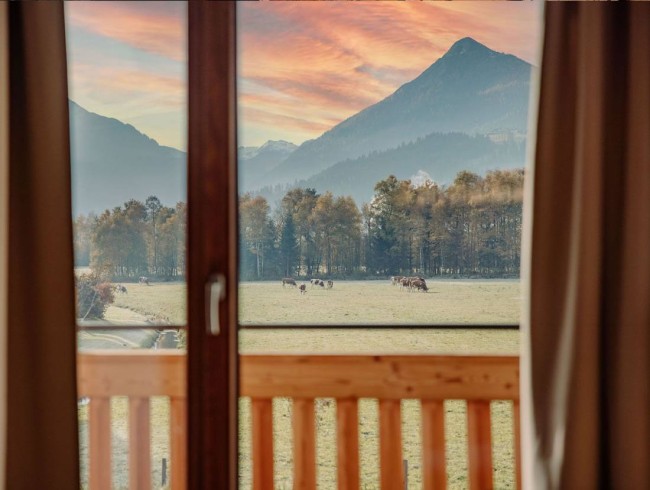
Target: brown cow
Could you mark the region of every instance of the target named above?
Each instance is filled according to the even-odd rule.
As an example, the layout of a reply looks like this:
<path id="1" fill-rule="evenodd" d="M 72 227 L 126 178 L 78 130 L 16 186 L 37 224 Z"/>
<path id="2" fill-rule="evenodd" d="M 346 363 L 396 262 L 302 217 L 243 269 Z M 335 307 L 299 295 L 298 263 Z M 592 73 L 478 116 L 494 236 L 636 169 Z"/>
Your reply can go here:
<path id="1" fill-rule="evenodd" d="M 305 294 L 306 292 L 306 283 L 305 285 L 304 283 L 300 285 L 299 288 L 301 294 Z"/>
<path id="2" fill-rule="evenodd" d="M 327 288 L 329 289 L 333 288 L 333 282 L 332 280 L 328 280 L 327 283 Z"/>
<path id="3" fill-rule="evenodd" d="M 416 279 L 411 282 L 411 287 L 419 291 L 428 292 L 428 288 L 425 281 L 420 279 Z"/>
<path id="4" fill-rule="evenodd" d="M 282 281 L 282 286 L 285 287 L 285 285 L 289 285 L 295 287 L 297 286 L 296 282 L 294 279 L 290 278 L 283 278 Z"/>

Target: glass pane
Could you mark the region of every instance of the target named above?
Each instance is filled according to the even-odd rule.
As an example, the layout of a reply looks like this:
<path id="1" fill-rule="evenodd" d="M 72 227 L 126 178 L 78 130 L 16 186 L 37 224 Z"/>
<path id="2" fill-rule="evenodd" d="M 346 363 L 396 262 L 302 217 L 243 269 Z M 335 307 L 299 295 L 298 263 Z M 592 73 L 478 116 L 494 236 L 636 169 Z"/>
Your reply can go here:
<path id="1" fill-rule="evenodd" d="M 65 5 L 68 50 L 74 239 L 79 324 L 148 325 L 184 325 L 186 321 L 185 303 L 186 178 L 186 4 L 174 2 L 114 2 L 110 3 L 73 3 Z"/>
<path id="2" fill-rule="evenodd" d="M 177 328 L 186 324 L 185 298 L 186 186 L 186 137 L 187 5 L 182 2 L 74 2 L 65 4 L 69 81 L 75 269 L 77 290 L 80 455 L 81 487 L 122 488 L 169 488 L 174 475 L 185 476 L 185 467 L 176 454 L 185 447 L 184 394 L 174 390 L 185 363 L 185 330 Z M 106 447 L 110 463 L 96 447 Z M 157 349 L 153 357 L 142 349 Z"/>
<path id="3" fill-rule="evenodd" d="M 357 2 L 251 2 L 238 5 L 239 69 L 240 321 L 241 325 L 362 324 L 518 324 L 521 294 L 519 281 L 523 193 L 530 83 L 539 45 L 540 11 L 538 5 L 501 3 Z"/>

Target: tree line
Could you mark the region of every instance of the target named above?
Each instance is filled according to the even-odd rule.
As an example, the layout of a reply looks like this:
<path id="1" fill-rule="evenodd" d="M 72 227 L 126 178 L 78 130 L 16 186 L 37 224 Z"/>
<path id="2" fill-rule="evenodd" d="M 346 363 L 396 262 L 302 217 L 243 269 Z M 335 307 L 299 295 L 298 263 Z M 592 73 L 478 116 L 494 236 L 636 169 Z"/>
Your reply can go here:
<path id="1" fill-rule="evenodd" d="M 183 277 L 185 273 L 186 204 L 181 202 L 174 207 L 164 206 L 156 196 L 150 196 L 144 202 L 133 199 L 111 210 L 106 210 L 98 216 L 93 214 L 78 216 L 74 221 L 75 266 L 90 266 L 93 270 L 117 280 L 127 280 L 145 276 L 167 279 Z"/>
<path id="2" fill-rule="evenodd" d="M 359 208 L 351 197 L 336 197 L 329 193 L 319 194 L 313 188 L 295 188 L 287 191 L 274 212 L 264 197 L 247 194 L 240 197 L 240 271 L 242 279 L 276 279 L 283 276 L 315 276 L 368 278 L 395 275 L 514 277 L 519 275 L 524 171 L 517 169 L 488 172 L 484 177 L 468 171 L 459 172 L 450 186 L 441 186 L 429 180 L 416 183 L 391 176 L 376 183 L 372 200 Z"/>
<path id="3" fill-rule="evenodd" d="M 240 277 L 244 280 L 260 280 L 290 277 L 370 278 L 403 275 L 474 277 L 515 277 L 519 275 L 524 171 L 517 169 L 488 172 L 484 177 L 468 171 L 459 172 L 451 185 L 442 186 L 430 180 L 400 180 L 392 175 L 376 183 L 372 199 L 360 207 L 350 196 L 335 196 L 329 192 L 320 194 L 313 188 L 294 188 L 287 191 L 275 209 L 260 195 L 245 194 L 239 197 Z M 83 215 L 75 218 L 75 260 L 77 266 L 88 266 L 115 280 L 127 280 L 147 276 L 165 280 L 184 277 L 187 208 L 182 202 L 173 207 L 164 206 L 154 195 L 143 201 L 132 200 L 99 215 Z"/>

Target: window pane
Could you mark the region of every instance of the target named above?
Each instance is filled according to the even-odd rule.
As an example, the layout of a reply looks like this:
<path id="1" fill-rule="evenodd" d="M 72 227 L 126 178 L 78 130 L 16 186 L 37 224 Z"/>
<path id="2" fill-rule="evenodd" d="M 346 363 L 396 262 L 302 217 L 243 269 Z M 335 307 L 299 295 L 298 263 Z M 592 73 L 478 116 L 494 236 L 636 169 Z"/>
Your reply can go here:
<path id="1" fill-rule="evenodd" d="M 521 295 L 519 281 L 523 192 L 530 83 L 539 43 L 539 7 L 531 4 L 407 2 L 325 3 L 253 2 L 238 4 L 239 65 L 240 321 L 242 325 L 359 324 L 518 324 Z"/>
<path id="2" fill-rule="evenodd" d="M 185 363 L 185 331 L 175 327 L 186 325 L 185 297 L 186 187 L 186 137 L 187 5 L 182 2 L 74 2 L 65 4 L 69 81 L 75 268 L 77 292 L 80 463 L 82 488 L 170 487 L 173 476 L 186 474 L 177 451 L 184 451 L 186 430 L 183 417 L 185 394 L 174 390 Z M 157 356 L 148 355 L 141 349 L 157 349 Z"/>
<path id="3" fill-rule="evenodd" d="M 66 5 L 69 82 L 75 260 L 78 296 L 78 318 L 80 324 L 185 325 L 186 154 L 186 5 L 178 2 L 117 2 L 108 4 L 74 3 Z M 136 345 L 147 345 L 148 340 L 136 340 Z"/>

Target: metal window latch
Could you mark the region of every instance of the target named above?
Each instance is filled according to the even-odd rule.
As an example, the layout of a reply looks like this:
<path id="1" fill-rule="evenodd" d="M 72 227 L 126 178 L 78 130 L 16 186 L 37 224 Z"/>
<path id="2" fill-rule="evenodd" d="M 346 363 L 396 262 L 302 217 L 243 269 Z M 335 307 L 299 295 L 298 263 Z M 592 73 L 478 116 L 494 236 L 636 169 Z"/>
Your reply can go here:
<path id="1" fill-rule="evenodd" d="M 220 334 L 219 308 L 221 300 L 225 299 L 226 293 L 226 277 L 222 274 L 215 274 L 208 279 L 206 286 L 207 333 L 211 335 L 216 336 Z"/>

